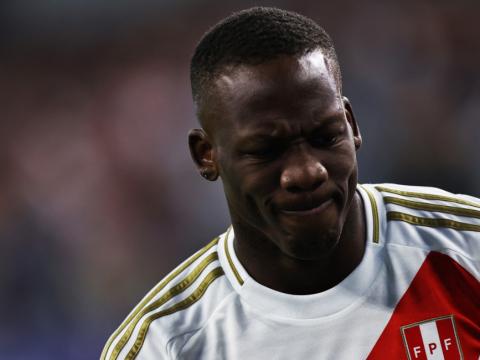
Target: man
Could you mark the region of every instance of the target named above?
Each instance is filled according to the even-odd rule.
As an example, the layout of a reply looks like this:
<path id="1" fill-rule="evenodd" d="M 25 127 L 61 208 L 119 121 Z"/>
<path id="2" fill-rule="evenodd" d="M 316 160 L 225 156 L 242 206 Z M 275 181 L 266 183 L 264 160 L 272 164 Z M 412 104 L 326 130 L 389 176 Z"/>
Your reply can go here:
<path id="1" fill-rule="evenodd" d="M 435 189 L 394 185 L 358 186 L 356 152 L 363 141 L 349 100 L 342 96 L 340 69 L 330 37 L 313 21 L 297 14 L 270 8 L 253 8 L 232 15 L 218 24 L 205 35 L 197 47 L 191 63 L 192 88 L 201 128 L 192 130 L 188 136 L 191 154 L 202 176 L 211 182 L 221 177 L 233 225 L 228 230 L 182 264 L 155 287 L 133 311 L 106 344 L 101 359 L 477 359 L 480 352 L 479 276 L 480 230 L 480 200 Z"/>

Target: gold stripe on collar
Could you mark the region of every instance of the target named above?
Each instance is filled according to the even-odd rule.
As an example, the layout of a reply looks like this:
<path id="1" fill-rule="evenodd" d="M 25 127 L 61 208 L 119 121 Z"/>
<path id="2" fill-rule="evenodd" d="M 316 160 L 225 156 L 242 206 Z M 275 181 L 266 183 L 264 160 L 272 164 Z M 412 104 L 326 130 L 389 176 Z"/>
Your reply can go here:
<path id="1" fill-rule="evenodd" d="M 233 227 L 230 227 L 227 232 L 225 236 L 224 245 L 226 255 L 228 262 L 235 277 L 238 282 L 241 286 L 244 284 L 244 280 L 241 277 L 233 262 L 230 254 L 228 241 L 228 237 L 232 228 Z"/>
<path id="2" fill-rule="evenodd" d="M 373 242 L 377 244 L 379 243 L 380 234 L 380 228 L 379 213 L 377 204 L 374 196 L 373 193 L 364 186 L 359 184 L 359 185 L 367 194 L 370 201 L 371 205 L 373 220 Z"/>

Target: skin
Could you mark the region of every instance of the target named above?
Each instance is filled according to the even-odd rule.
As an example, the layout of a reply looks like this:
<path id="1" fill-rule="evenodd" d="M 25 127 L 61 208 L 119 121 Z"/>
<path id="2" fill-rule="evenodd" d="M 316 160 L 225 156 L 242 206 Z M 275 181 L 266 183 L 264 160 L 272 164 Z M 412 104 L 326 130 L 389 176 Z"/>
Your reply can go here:
<path id="1" fill-rule="evenodd" d="M 360 197 L 356 191 L 358 169 L 356 155 L 362 140 L 349 100 L 342 97 L 330 63 L 319 49 L 300 56 L 283 56 L 259 65 L 241 65 L 224 69 L 214 80 L 209 93 L 199 105 L 199 114 L 203 129 L 192 129 L 189 134 L 189 143 L 192 157 L 202 175 L 212 181 L 221 177 L 235 233 L 234 246 L 239 259 L 252 277 L 267 287 L 290 294 L 309 294 L 321 292 L 336 285 L 352 272 L 362 259 L 365 247 L 365 221 Z"/>

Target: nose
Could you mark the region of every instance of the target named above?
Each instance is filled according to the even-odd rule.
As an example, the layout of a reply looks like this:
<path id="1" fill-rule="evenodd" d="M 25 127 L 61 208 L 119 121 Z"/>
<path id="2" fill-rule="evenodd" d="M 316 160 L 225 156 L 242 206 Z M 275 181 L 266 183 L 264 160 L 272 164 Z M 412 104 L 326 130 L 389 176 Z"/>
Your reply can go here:
<path id="1" fill-rule="evenodd" d="M 292 153 L 286 161 L 281 174 L 280 182 L 282 188 L 290 192 L 300 192 L 313 191 L 324 182 L 328 179 L 328 174 L 327 170 L 320 160 L 308 149 L 308 145 L 301 146 Z"/>

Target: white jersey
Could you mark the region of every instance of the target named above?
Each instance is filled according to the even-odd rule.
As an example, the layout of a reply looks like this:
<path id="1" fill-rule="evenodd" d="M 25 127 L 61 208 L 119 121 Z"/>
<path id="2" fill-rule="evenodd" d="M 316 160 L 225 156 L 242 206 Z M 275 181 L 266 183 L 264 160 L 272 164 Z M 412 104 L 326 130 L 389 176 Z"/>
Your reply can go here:
<path id="1" fill-rule="evenodd" d="M 321 293 L 310 295 L 294 295 L 277 292 L 258 283 L 248 274 L 238 259 L 233 246 L 234 234 L 231 229 L 213 241 L 182 264 L 155 287 L 131 313 L 106 344 L 101 359 L 190 359 L 262 360 L 267 359 L 333 359 L 337 360 L 374 359 L 480 359 L 480 200 L 462 195 L 454 195 L 438 189 L 385 184 L 358 186 L 363 201 L 366 215 L 367 243 L 364 256 L 358 267 L 338 285 Z"/>

